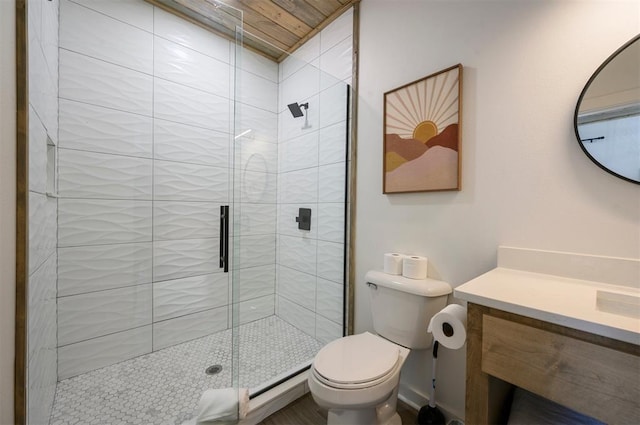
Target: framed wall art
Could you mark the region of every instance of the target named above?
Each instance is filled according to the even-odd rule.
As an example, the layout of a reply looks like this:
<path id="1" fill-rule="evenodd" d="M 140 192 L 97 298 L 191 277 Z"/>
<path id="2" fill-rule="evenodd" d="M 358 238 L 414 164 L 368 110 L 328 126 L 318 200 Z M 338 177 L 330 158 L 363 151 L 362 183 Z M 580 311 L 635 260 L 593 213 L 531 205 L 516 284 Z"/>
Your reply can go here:
<path id="1" fill-rule="evenodd" d="M 384 129 L 383 194 L 414 192 L 460 190 L 460 138 L 462 83 L 462 65 L 458 64 L 385 93 L 384 98 Z"/>

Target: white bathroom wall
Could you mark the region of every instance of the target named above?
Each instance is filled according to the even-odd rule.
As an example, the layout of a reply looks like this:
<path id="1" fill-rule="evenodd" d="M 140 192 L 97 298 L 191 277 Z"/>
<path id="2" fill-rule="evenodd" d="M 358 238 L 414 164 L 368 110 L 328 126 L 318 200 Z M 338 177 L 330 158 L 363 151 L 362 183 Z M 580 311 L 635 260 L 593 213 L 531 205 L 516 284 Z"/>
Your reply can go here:
<path id="1" fill-rule="evenodd" d="M 16 275 L 15 256 L 16 190 L 16 49 L 16 8 L 14 2 L 0 2 L 0 341 L 4 341 L 0 345 L 0 424 L 14 424 L 14 353 L 15 309 Z"/>
<path id="2" fill-rule="evenodd" d="M 55 196 L 55 177 L 54 173 L 58 136 L 58 1 L 45 2 L 32 0 L 27 3 L 28 12 L 29 92 L 29 242 L 28 280 L 27 369 L 28 393 L 28 419 L 30 423 L 47 423 L 54 398 L 57 379 L 56 371 L 57 363 L 56 295 L 57 275 L 57 200 Z"/>
<path id="3" fill-rule="evenodd" d="M 542 1 L 503 2 L 489 1 L 399 1 L 363 0 L 361 4 L 356 237 L 355 245 L 356 259 L 356 331 L 372 330 L 368 293 L 363 278 L 367 270 L 382 267 L 383 252 L 396 251 L 429 256 L 431 277 L 440 278 L 456 286 L 496 266 L 497 245 L 635 258 L 640 258 L 640 193 L 637 186 L 609 175 L 593 164 L 581 151 L 573 132 L 573 113 L 581 89 L 602 61 L 640 31 L 640 18 L 637 1 L 594 1 L 572 2 Z M 462 101 L 462 191 L 382 195 L 382 147 L 383 93 L 457 63 L 464 65 Z M 465 351 L 440 350 L 437 397 L 439 403 L 453 414 L 464 417 Z M 403 371 L 401 394 L 419 404 L 424 404 L 430 382 L 430 353 L 412 353 Z"/>
<path id="4" fill-rule="evenodd" d="M 353 10 L 349 10 L 328 26 L 280 64 L 280 77 L 278 167 L 278 198 L 277 315 L 322 342 L 327 342 L 342 336 L 344 279 L 343 275 L 345 202 L 347 111 L 347 85 L 352 81 Z M 305 118 L 293 118 L 286 105 L 296 102 L 310 104 L 306 114 L 310 128 L 304 129 Z M 299 230 L 296 220 L 299 208 L 311 208 L 311 231 Z"/>
<path id="5" fill-rule="evenodd" d="M 61 0 L 60 75 L 59 279 L 58 292 L 59 378 L 64 378 L 225 329 L 231 325 L 229 318 L 231 293 L 229 277 L 218 267 L 219 207 L 230 202 L 230 148 L 233 134 L 234 59 L 234 44 L 143 1 L 109 2 L 86 0 Z M 275 127 L 276 95 L 275 64 L 268 65 L 247 51 L 240 93 L 245 117 L 259 128 Z M 257 278 L 246 283 L 240 308 L 242 322 L 274 314 L 274 280 Z M 274 272 L 275 231 L 268 235 L 256 232 L 247 246 L 254 257 L 271 252 L 270 262 L 256 264 Z M 261 171 L 248 167 L 261 182 Z M 269 196 L 275 199 L 275 183 Z"/>

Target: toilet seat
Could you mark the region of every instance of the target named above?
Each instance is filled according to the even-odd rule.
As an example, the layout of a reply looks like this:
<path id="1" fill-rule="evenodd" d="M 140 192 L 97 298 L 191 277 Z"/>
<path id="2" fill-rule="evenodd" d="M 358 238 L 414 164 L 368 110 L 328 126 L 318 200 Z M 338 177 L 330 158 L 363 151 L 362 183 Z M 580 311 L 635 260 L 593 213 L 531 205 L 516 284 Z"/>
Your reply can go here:
<path id="1" fill-rule="evenodd" d="M 319 381 L 328 386 L 339 389 L 359 389 L 371 387 L 380 384 L 396 373 L 401 364 L 400 348 L 395 344 L 371 333 L 367 332 L 361 334 L 348 336 L 333 341 L 320 350 L 314 360 L 312 371 L 314 375 Z"/>

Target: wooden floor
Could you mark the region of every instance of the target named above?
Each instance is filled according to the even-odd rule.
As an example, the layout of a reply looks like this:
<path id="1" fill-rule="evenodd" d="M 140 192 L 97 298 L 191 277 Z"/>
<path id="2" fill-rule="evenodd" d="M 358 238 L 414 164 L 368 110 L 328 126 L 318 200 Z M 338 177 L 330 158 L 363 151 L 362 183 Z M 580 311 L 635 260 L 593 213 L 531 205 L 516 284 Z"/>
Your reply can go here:
<path id="1" fill-rule="evenodd" d="M 314 402 L 310 393 L 309 393 L 264 420 L 258 425 L 325 425 L 327 418 L 327 411 L 321 408 Z M 398 399 L 398 405 L 397 410 L 401 418 L 404 425 L 412 425 L 416 423 L 417 413 L 418 412 Z"/>

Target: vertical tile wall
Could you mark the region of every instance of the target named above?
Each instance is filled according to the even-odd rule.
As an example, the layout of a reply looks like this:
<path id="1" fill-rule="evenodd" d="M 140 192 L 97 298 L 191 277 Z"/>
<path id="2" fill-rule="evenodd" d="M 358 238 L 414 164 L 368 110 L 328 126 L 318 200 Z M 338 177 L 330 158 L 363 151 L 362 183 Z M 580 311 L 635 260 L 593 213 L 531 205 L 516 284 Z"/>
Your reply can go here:
<path id="1" fill-rule="evenodd" d="M 56 247 L 57 205 L 54 182 L 55 152 L 58 139 L 58 1 L 44 2 L 38 0 L 30 0 L 28 4 L 29 66 L 29 248 L 27 373 L 28 381 L 28 423 L 47 423 L 53 402 L 57 382 L 56 297 L 57 265 Z"/>
<path id="2" fill-rule="evenodd" d="M 353 13 L 351 9 L 320 32 L 280 65 L 279 135 L 278 156 L 278 202 L 277 315 L 322 342 L 327 342 L 342 336 L 344 279 L 343 275 L 344 249 L 346 135 L 348 123 L 346 116 L 347 91 L 346 84 L 351 84 L 352 68 L 352 41 Z M 303 129 L 304 118 L 293 118 L 286 105 L 294 102 L 309 103 L 307 118 L 311 128 Z M 312 208 L 311 231 L 299 230 L 295 220 L 299 208 Z"/>

